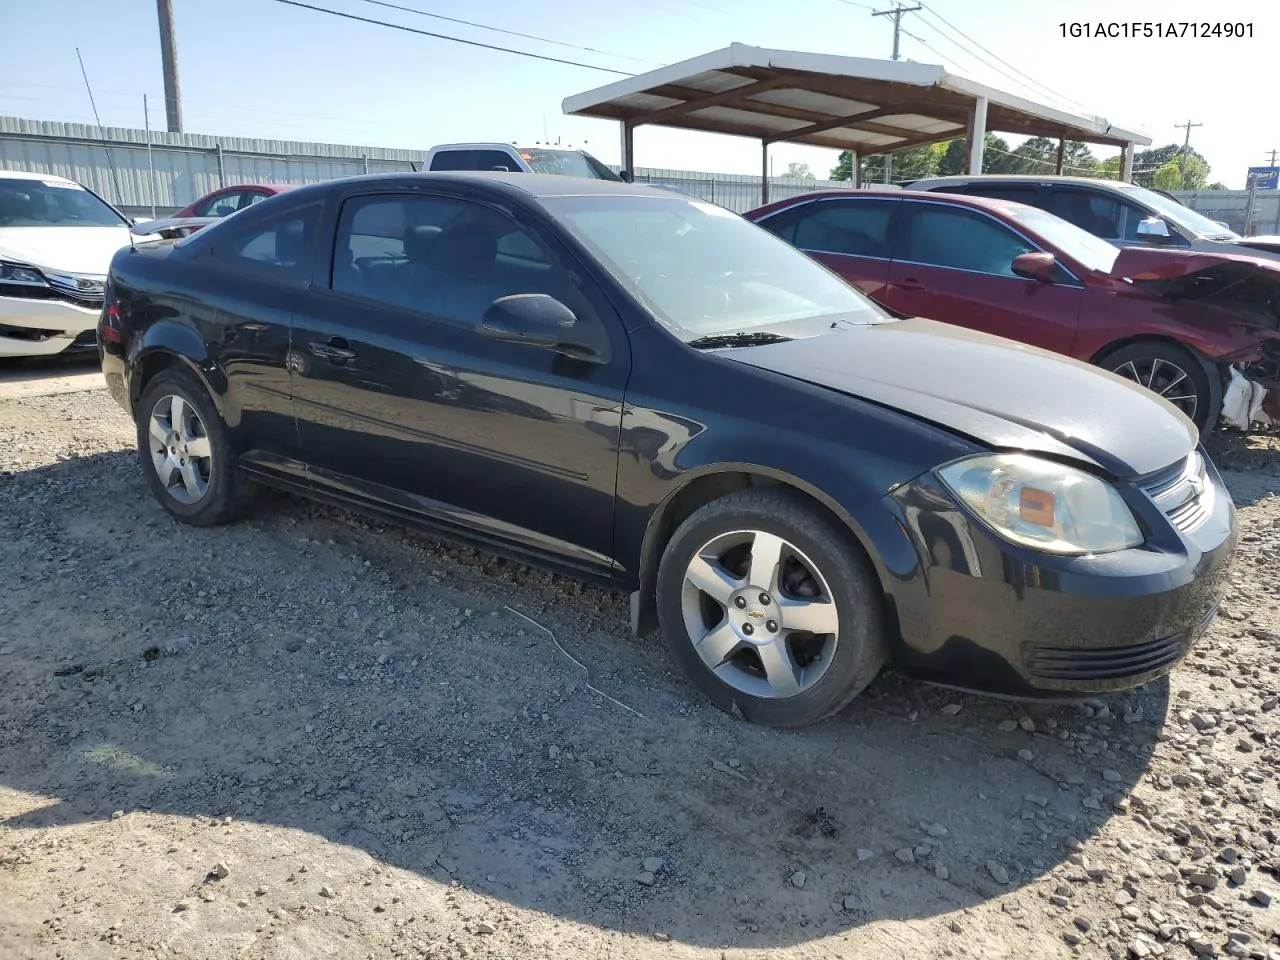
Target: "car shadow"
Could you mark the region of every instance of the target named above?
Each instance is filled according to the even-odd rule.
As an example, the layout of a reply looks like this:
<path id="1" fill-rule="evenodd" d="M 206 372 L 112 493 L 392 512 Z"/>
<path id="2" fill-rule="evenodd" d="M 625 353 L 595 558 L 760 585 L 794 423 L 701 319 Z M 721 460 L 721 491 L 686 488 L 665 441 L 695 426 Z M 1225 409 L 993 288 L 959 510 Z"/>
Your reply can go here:
<path id="1" fill-rule="evenodd" d="M 94 823 L 130 811 L 245 821 L 295 829 L 352 847 L 439 884 L 459 883 L 514 905 L 605 929 L 664 936 L 698 946 L 781 947 L 885 919 L 924 918 L 973 905 L 1035 882 L 1137 801 L 1129 792 L 1147 768 L 1169 707 L 1168 680 L 1116 697 L 1076 704 L 1013 704 L 920 685 L 886 672 L 838 718 L 805 730 L 785 732 L 753 726 L 711 708 L 671 667 L 660 640 L 629 638 L 625 597 L 289 497 L 268 494 L 240 525 L 200 530 L 178 526 L 147 496 L 132 452 L 86 457 L 0 478 L 0 499 L 11 534 L 0 546 L 0 691 L 0 785 L 49 801 L 2 822 L 11 831 Z"/>
<path id="2" fill-rule="evenodd" d="M 1232 474 L 1228 483 L 1237 506 L 1251 505 L 1263 499 L 1280 493 L 1280 474 L 1273 469 L 1280 456 L 1280 435 L 1269 431 L 1246 433 L 1218 430 L 1209 437 L 1204 447 L 1221 472 Z"/>

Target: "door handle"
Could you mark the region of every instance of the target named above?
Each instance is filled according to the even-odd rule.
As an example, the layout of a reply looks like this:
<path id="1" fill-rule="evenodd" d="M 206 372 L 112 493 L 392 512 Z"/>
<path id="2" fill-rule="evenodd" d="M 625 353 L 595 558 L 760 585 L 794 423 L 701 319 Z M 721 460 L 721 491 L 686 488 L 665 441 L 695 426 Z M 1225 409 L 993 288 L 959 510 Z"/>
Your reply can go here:
<path id="1" fill-rule="evenodd" d="M 913 277 L 905 277 L 899 281 L 898 286 L 907 290 L 919 290 L 925 287 L 920 281 Z"/>
<path id="2" fill-rule="evenodd" d="M 333 361 L 343 361 L 352 359 L 357 356 L 356 352 L 350 349 L 349 344 L 343 337 L 331 337 L 328 342 L 312 342 L 308 344 L 308 349 L 313 355 Z"/>

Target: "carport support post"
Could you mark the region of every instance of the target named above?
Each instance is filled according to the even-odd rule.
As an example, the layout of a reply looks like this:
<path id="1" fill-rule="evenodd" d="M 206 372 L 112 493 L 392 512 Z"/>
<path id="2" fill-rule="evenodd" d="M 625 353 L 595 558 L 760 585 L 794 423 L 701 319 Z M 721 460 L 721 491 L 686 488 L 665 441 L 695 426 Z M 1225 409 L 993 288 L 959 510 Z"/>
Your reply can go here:
<path id="1" fill-rule="evenodd" d="M 860 157 L 857 151 L 850 150 L 851 162 L 851 180 L 854 188 L 857 189 L 861 187 L 862 183 L 860 161 Z"/>
<path id="2" fill-rule="evenodd" d="M 768 204 L 770 192 L 769 171 L 769 140 L 762 140 L 762 171 L 761 175 L 762 205 Z"/>
<path id="3" fill-rule="evenodd" d="M 219 185 L 219 188 L 226 186 L 225 167 L 222 145 L 218 142 L 215 146 Z"/>
<path id="4" fill-rule="evenodd" d="M 1056 160 L 1056 174 L 1060 176 L 1064 173 L 1065 141 L 1065 137 L 1059 137 Z"/>
<path id="5" fill-rule="evenodd" d="M 633 164 L 634 152 L 634 125 L 624 121 L 621 125 L 621 167 L 625 179 L 629 182 L 634 182 L 634 168 Z"/>
<path id="6" fill-rule="evenodd" d="M 969 175 L 982 174 L 983 157 L 985 141 L 988 101 L 986 97 L 977 97 L 975 101 L 971 117 L 968 140 L 969 144 Z"/>
<path id="7" fill-rule="evenodd" d="M 1134 143 L 1127 143 L 1122 150 L 1122 173 L 1121 178 L 1123 182 L 1132 182 L 1133 178 L 1133 171 L 1135 147 Z"/>

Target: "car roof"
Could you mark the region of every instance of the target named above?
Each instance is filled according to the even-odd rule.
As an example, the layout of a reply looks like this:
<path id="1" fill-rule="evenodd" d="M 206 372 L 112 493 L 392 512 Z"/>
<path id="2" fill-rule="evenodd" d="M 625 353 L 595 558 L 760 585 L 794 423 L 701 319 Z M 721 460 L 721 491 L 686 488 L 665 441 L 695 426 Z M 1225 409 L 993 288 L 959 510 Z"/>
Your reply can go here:
<path id="1" fill-rule="evenodd" d="M 977 175 L 956 175 L 920 178 L 912 184 L 955 184 L 983 182 L 1059 183 L 1073 185 L 1089 185 L 1118 190 L 1133 189 L 1135 185 L 1119 181 L 1103 178 L 1059 175 L 1011 174 L 981 174 Z"/>
<path id="2" fill-rule="evenodd" d="M 76 181 L 63 177 L 42 172 L 15 170 L 0 170 L 0 178 L 7 179 L 34 179 L 79 185 Z"/>
<path id="3" fill-rule="evenodd" d="M 951 194 L 942 194 L 929 191 L 902 189 L 837 189 L 811 192 L 781 201 L 775 206 L 780 210 L 799 202 L 834 197 L 849 199 L 863 197 L 894 199 L 914 199 L 941 202 L 990 210 L 1000 210 L 1012 207 L 1026 207 L 1027 205 L 1003 199 Z"/>
<path id="4" fill-rule="evenodd" d="M 680 198 L 691 201 L 697 199 L 655 188 L 629 183 L 560 175 L 546 174 L 475 171 L 424 172 L 397 172 L 354 176 L 296 188 L 299 194 L 321 192 L 339 185 L 387 183 L 392 184 L 418 181 L 440 183 L 483 184 L 493 187 L 502 193 L 540 199 L 556 197 L 601 195 L 626 196 L 647 196 L 667 199 Z"/>

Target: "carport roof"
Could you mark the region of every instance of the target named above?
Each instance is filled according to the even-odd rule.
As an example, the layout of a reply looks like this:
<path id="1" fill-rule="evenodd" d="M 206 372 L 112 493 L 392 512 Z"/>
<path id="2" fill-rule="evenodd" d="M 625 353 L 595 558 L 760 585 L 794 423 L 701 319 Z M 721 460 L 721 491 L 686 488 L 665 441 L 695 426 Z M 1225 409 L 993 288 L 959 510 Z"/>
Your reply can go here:
<path id="1" fill-rule="evenodd" d="M 1150 136 L 1115 127 L 1104 118 L 1071 114 L 968 80 L 934 65 L 769 49 L 735 43 L 728 47 L 566 98 L 562 106 L 566 115 L 611 119 L 634 125 L 659 125 L 758 138 L 767 143 L 784 141 L 874 154 L 965 135 L 976 102 L 987 100 L 986 129 L 1019 135 L 1070 139 L 1122 147 L 1132 144 L 1149 145 Z"/>

